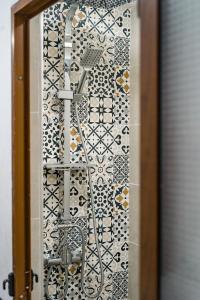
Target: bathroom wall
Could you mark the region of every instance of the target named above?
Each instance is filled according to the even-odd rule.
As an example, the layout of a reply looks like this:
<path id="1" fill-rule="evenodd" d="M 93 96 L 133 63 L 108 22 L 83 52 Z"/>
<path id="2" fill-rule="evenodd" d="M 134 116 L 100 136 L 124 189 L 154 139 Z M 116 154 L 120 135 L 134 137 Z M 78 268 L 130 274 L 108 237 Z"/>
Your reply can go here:
<path id="1" fill-rule="evenodd" d="M 85 138 L 90 161 L 96 165 L 92 170 L 92 174 L 98 235 L 100 244 L 105 276 L 105 284 L 103 292 L 99 299 L 137 299 L 138 269 L 137 262 L 139 249 L 138 230 L 136 223 L 138 222 L 138 193 L 139 187 L 138 152 L 139 120 L 138 113 L 139 107 L 138 84 L 137 80 L 130 87 L 130 71 L 133 83 L 136 75 L 138 77 L 138 65 L 135 61 L 137 57 L 138 33 L 135 4 L 125 4 L 115 9 L 96 8 L 80 5 L 73 20 L 71 82 L 72 89 L 75 89 L 81 74 L 80 58 L 88 47 L 102 47 L 104 51 L 100 64 L 91 71 L 86 84 L 85 91 L 87 95 L 80 103 L 79 110 L 81 125 Z M 63 155 L 63 103 L 57 99 L 55 94 L 57 90 L 63 87 L 63 43 L 65 22 L 64 17 L 67 10 L 67 5 L 63 3 L 56 5 L 44 12 L 43 33 L 43 72 L 44 76 L 43 83 L 43 159 L 44 163 L 53 161 L 61 162 Z M 72 172 L 71 183 L 70 211 L 72 223 L 80 224 L 84 230 L 87 243 L 87 259 L 86 274 L 89 279 L 87 283 L 91 289 L 95 289 L 99 272 L 99 267 L 94 238 L 87 174 L 83 171 Z M 57 228 L 58 220 L 58 214 L 63 208 L 63 174 L 49 169 L 44 169 L 44 195 L 43 202 L 44 238 L 44 257 L 56 255 L 60 238 Z M 70 146 L 72 162 L 84 161 L 84 157 L 73 106 L 71 110 Z M 69 267 L 69 287 L 67 296 L 71 299 L 86 299 L 80 287 L 80 266 L 75 264 Z M 57 276 L 59 270 L 55 269 L 50 281 L 50 292 L 56 296 L 60 287 L 62 292 L 63 280 Z M 80 244 L 80 236 L 68 235 L 68 245 L 72 250 Z M 130 296 L 128 296 L 128 273 L 134 276 L 135 288 L 130 287 Z M 131 199 L 131 219 L 129 236 L 129 203 Z M 130 53 L 130 37 L 136 42 Z M 134 30 L 131 34 L 131 25 L 136 26 Z M 129 201 L 129 191 L 132 195 Z M 129 259 L 129 248 L 131 254 Z M 129 163 L 129 153 L 131 158 Z"/>
<path id="2" fill-rule="evenodd" d="M 1 91 L 0 112 L 0 138 L 1 142 L 0 151 L 0 189 L 1 193 L 0 198 L 1 203 L 0 216 L 0 266 L 0 284 L 4 280 L 12 269 L 12 207 L 11 194 L 12 190 L 11 175 L 11 16 L 10 11 L 11 5 L 17 1 L 11 0 L 6 1 L 1 1 L 0 6 L 0 37 L 1 41 L 0 54 L 0 87 Z M 8 295 L 7 291 L 3 291 L 0 287 L 0 296 L 4 299 L 11 299 Z"/>
<path id="3" fill-rule="evenodd" d="M 31 255 L 32 269 L 39 277 L 39 283 L 35 283 L 31 298 L 34 300 L 43 298 L 43 259 L 41 256 L 43 244 L 42 243 L 42 203 L 42 176 L 43 172 L 42 163 L 42 124 L 41 120 L 42 94 L 41 95 L 42 85 L 41 63 L 42 59 L 42 38 L 41 29 L 42 15 L 38 15 L 30 20 L 30 26 L 30 146 L 31 168 L 31 239 Z"/>

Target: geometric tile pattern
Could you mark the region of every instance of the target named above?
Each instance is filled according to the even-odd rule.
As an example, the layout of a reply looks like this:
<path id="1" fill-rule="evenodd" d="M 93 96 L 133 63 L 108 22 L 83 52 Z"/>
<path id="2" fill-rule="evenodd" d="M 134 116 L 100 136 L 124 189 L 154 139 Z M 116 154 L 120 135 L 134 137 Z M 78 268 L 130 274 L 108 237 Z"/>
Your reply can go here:
<path id="1" fill-rule="evenodd" d="M 97 9 L 93 7 L 90 7 L 88 10 L 88 14 L 86 24 L 89 29 L 89 32 L 103 35 L 112 36 L 114 37 L 115 35 L 114 31 L 115 25 L 115 17 L 114 12 L 113 10 Z"/>
<path id="2" fill-rule="evenodd" d="M 113 123 L 113 101 L 111 97 L 104 98 L 98 97 L 90 97 L 89 112 L 89 123 Z"/>
<path id="3" fill-rule="evenodd" d="M 99 64 L 89 72 L 84 88 L 84 96 L 78 104 L 78 110 L 89 159 L 93 167 L 91 168 L 96 222 L 105 279 L 105 283 L 101 295 L 97 300 L 126 300 L 128 295 L 128 255 L 129 193 L 128 179 L 129 173 L 129 106 L 130 84 L 129 71 L 130 59 L 129 55 L 130 37 L 130 9 L 129 0 L 79 0 L 80 4 L 72 21 L 72 44 L 71 87 L 75 91 L 82 72 L 80 61 L 87 47 L 96 47 L 104 50 Z M 43 16 L 43 159 L 45 164 L 52 159 L 56 162 L 60 162 L 63 157 L 63 139 L 64 133 L 63 102 L 56 98 L 56 92 L 63 87 L 63 49 L 65 18 L 71 0 L 59 3 L 44 11 Z M 100 268 L 97 254 L 91 210 L 91 197 L 89 189 L 87 172 L 83 170 L 71 172 L 70 201 L 70 207 L 71 223 L 79 225 L 83 230 L 85 240 L 87 244 L 86 251 L 86 266 L 85 281 L 89 292 L 95 292 L 98 288 L 100 277 Z M 59 215 L 63 210 L 63 199 L 64 193 L 62 172 L 45 169 L 43 179 L 44 194 L 43 199 L 44 256 L 55 256 L 63 233 L 58 228 Z M 72 103 L 70 118 L 70 147 L 71 161 L 76 162 L 85 161 L 84 153 L 79 134 L 74 109 L 74 103 Z M 68 286 L 67 299 L 87 300 L 81 288 L 81 265 L 74 263 L 68 267 Z M 50 278 L 49 288 L 54 300 L 63 295 L 64 282 L 61 270 L 55 267 Z M 70 229 L 67 234 L 67 240 L 68 248 L 72 250 L 81 247 L 81 237 L 78 229 Z M 47 276 L 47 268 L 45 267 L 43 276 Z"/>
<path id="4" fill-rule="evenodd" d="M 114 69 L 112 65 L 99 64 L 90 72 L 88 81 L 89 91 L 90 96 L 108 97 L 112 97 L 114 93 Z"/>
<path id="5" fill-rule="evenodd" d="M 113 172 L 113 179 L 114 183 L 126 183 L 128 180 L 129 171 L 128 162 L 128 156 L 126 155 L 117 155 L 114 157 Z"/>
<path id="6" fill-rule="evenodd" d="M 127 277 L 128 275 L 126 271 L 124 272 L 117 272 L 113 274 L 113 298 L 111 299 L 116 300 L 123 299 L 127 298 L 128 294 L 128 279 Z"/>
<path id="7" fill-rule="evenodd" d="M 99 186 L 103 186 L 107 184 L 107 183 L 112 184 L 113 180 L 113 156 L 100 155 L 96 155 L 96 156 L 89 156 L 90 162 L 95 166 L 91 168 L 91 173 L 94 186 L 95 185 Z"/>
<path id="8" fill-rule="evenodd" d="M 119 213 L 115 213 L 117 214 L 113 216 L 112 223 L 112 229 L 114 241 L 117 242 L 128 241 L 128 237 L 129 235 L 128 230 L 129 218 L 128 211 L 122 211 Z"/>
<path id="9" fill-rule="evenodd" d="M 115 61 L 116 65 L 125 66 L 129 65 L 129 48 L 130 50 L 129 42 L 129 38 L 119 37 L 118 36 L 115 40 Z"/>
<path id="10" fill-rule="evenodd" d="M 113 155 L 114 151 L 114 137 L 113 135 L 114 125 L 108 123 L 106 124 L 89 124 L 88 122 L 87 128 L 88 132 L 87 134 L 87 138 L 86 142 L 87 146 L 88 154 L 92 156 L 95 155 Z"/>
<path id="11" fill-rule="evenodd" d="M 128 99 L 127 95 L 123 94 L 119 95 L 121 96 L 116 96 L 114 100 L 115 105 L 114 110 L 114 115 L 115 121 L 119 124 L 128 124 L 129 120 L 129 106 Z"/>

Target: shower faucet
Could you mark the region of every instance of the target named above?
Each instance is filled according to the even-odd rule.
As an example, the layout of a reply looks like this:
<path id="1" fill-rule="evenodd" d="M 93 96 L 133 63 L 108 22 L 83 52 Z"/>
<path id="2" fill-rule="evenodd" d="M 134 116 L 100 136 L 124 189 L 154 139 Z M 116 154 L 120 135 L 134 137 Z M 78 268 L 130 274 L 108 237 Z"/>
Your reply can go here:
<path id="1" fill-rule="evenodd" d="M 86 81 L 88 72 L 99 63 L 104 50 L 95 48 L 88 48 L 82 58 L 80 63 L 83 68 L 82 74 L 75 92 L 72 92 L 70 78 L 71 54 L 72 45 L 71 41 L 72 29 L 70 24 L 78 6 L 76 3 L 70 7 L 69 15 L 66 18 L 64 50 L 64 88 L 59 90 L 57 94 L 57 97 L 62 100 L 69 100 L 64 102 L 64 164 L 55 165 L 64 172 L 64 214 L 58 216 L 59 222 L 58 229 L 63 231 L 63 236 L 58 247 L 57 257 L 50 257 L 44 260 L 47 267 L 47 277 L 45 283 L 45 293 L 48 299 L 53 300 L 52 296 L 50 296 L 48 287 L 54 266 L 60 267 L 62 273 L 62 268 L 65 268 L 65 278 L 64 291 L 63 295 L 59 300 L 66 298 L 68 287 L 68 265 L 75 263 L 81 263 L 81 283 L 82 289 L 87 299 L 97 299 L 101 294 L 104 284 L 104 276 L 103 265 L 100 250 L 95 215 L 94 200 L 92 180 L 91 177 L 90 164 L 81 126 L 77 107 L 77 103 L 83 96 L 83 90 L 85 82 Z M 94 230 L 95 240 L 100 267 L 100 274 L 101 278 L 99 283 L 99 287 L 96 293 L 90 294 L 87 291 L 85 285 L 85 265 L 86 243 L 82 227 L 75 224 L 70 224 L 70 181 L 71 171 L 73 168 L 74 164 L 70 162 L 70 139 L 69 132 L 65 129 L 70 129 L 70 113 L 71 105 L 70 100 L 75 102 L 75 112 L 77 120 L 77 124 L 86 162 L 82 163 L 75 163 L 78 165 L 87 169 L 89 182 L 93 224 Z M 67 244 L 67 231 L 74 228 L 78 230 L 81 237 L 81 247 L 78 247 L 74 250 L 70 250 Z"/>

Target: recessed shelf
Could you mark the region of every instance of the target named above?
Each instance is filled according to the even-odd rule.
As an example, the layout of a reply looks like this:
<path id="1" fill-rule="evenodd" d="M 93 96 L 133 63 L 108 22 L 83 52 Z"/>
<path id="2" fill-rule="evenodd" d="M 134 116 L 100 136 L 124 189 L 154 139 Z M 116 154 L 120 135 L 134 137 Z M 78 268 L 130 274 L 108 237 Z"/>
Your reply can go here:
<path id="1" fill-rule="evenodd" d="M 61 171 L 70 170 L 77 170 L 90 168 L 94 168 L 96 166 L 95 164 L 79 163 L 46 163 L 48 164 L 44 164 L 44 168 L 49 169 Z"/>

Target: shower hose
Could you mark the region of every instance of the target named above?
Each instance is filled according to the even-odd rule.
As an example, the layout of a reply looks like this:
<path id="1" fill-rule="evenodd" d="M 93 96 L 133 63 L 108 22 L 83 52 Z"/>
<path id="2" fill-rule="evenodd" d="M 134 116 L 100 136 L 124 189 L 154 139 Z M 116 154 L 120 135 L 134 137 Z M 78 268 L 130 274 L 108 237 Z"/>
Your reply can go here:
<path id="1" fill-rule="evenodd" d="M 100 295 L 102 291 L 104 284 L 104 277 L 103 266 L 100 249 L 98 238 L 96 221 L 95 212 L 94 200 L 93 187 L 90 168 L 89 167 L 87 168 L 88 172 L 88 178 L 90 190 L 92 216 L 94 233 L 97 252 L 99 262 L 100 270 L 100 278 L 101 278 L 99 287 L 96 293 L 90 294 L 87 293 L 85 285 L 85 281 L 84 277 L 85 273 L 85 261 L 86 245 L 83 233 L 82 228 L 77 225 L 67 225 L 66 229 L 67 228 L 72 228 L 76 227 L 80 233 L 81 234 L 82 244 L 82 258 L 81 279 L 81 283 L 82 289 L 85 295 L 88 299 L 97 299 Z M 81 126 L 80 121 L 77 105 L 77 101 L 75 101 L 75 114 L 77 121 L 78 129 L 80 136 L 86 161 L 86 162 L 89 166 L 89 160 Z M 62 297 L 58 298 L 55 299 L 57 300 L 61 300 L 66 299 L 68 288 L 68 264 L 62 265 L 61 263 L 61 265 L 65 270 L 65 279 L 64 292 Z M 45 293 L 48 299 L 53 300 L 56 298 L 51 297 L 49 293 L 49 289 L 48 286 L 50 279 L 51 274 L 53 270 L 53 266 L 51 266 L 48 270 L 45 286 Z M 63 240 L 60 245 L 58 250 L 58 254 L 61 254 L 60 253 L 64 247 L 66 242 L 65 238 L 63 238 Z"/>

